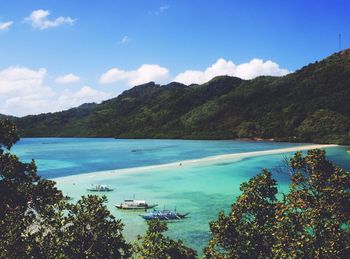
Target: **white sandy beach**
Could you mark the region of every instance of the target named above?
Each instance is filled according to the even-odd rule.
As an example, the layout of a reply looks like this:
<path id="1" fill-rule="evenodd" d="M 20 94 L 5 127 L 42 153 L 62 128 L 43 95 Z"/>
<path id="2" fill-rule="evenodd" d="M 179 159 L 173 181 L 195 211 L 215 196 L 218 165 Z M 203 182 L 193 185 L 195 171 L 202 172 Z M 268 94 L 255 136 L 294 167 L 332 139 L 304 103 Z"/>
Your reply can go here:
<path id="1" fill-rule="evenodd" d="M 206 157 L 197 159 L 185 160 L 169 163 L 149 166 L 129 168 L 94 172 L 62 177 L 52 179 L 59 183 L 67 183 L 72 182 L 72 180 L 76 181 L 80 179 L 93 178 L 97 177 L 100 178 L 107 179 L 115 177 L 117 175 L 135 173 L 166 169 L 172 169 L 182 167 L 215 164 L 215 163 L 230 162 L 240 160 L 246 158 L 253 157 L 287 153 L 299 151 L 303 151 L 313 149 L 317 149 L 333 147 L 338 146 L 333 144 L 308 144 L 310 145 L 299 146 L 287 148 L 273 149 L 272 150 L 258 151 L 219 155 L 215 156 Z"/>

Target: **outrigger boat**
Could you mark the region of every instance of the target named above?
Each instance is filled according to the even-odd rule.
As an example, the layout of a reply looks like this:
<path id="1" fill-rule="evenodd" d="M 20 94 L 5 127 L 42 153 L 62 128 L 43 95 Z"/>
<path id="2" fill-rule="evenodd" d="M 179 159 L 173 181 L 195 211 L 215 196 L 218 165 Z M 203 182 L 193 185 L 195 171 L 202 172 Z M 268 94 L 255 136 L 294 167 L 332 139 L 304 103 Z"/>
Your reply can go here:
<path id="1" fill-rule="evenodd" d="M 68 201 L 72 200 L 74 199 L 70 196 L 66 195 L 64 197 L 63 195 L 63 200 Z"/>
<path id="2" fill-rule="evenodd" d="M 119 204 L 115 204 L 115 207 L 119 209 L 133 210 L 144 209 L 144 210 L 151 209 L 159 205 L 157 204 L 149 204 L 145 202 L 147 201 L 141 200 L 123 200 L 125 201 Z"/>
<path id="3" fill-rule="evenodd" d="M 167 210 L 154 210 L 148 214 L 144 215 L 139 215 L 146 220 L 157 220 L 155 219 L 162 220 L 180 220 L 185 218 L 188 216 L 189 212 L 184 214 L 176 212 L 176 209 L 175 211 Z"/>
<path id="4" fill-rule="evenodd" d="M 88 188 L 87 190 L 93 192 L 109 192 L 114 190 L 110 188 L 106 185 L 96 185 L 96 186 L 92 188 Z"/>

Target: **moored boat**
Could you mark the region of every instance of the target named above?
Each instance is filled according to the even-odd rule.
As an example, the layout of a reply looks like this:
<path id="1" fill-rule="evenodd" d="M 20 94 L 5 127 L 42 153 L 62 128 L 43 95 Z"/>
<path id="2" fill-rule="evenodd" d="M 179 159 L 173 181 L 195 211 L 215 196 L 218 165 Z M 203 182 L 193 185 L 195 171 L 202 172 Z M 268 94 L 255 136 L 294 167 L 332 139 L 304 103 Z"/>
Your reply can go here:
<path id="1" fill-rule="evenodd" d="M 179 213 L 175 211 L 177 210 L 171 211 L 173 210 L 153 210 L 153 211 L 145 215 L 139 215 L 146 220 L 157 220 L 155 219 L 162 220 L 178 220 L 186 218 L 189 214 L 189 212 L 187 213 Z"/>
<path id="2" fill-rule="evenodd" d="M 70 196 L 68 195 L 64 195 L 66 196 L 63 196 L 63 200 L 68 201 L 72 200 L 74 199 Z"/>
<path id="3" fill-rule="evenodd" d="M 133 210 L 144 209 L 144 210 L 151 209 L 159 205 L 157 204 L 149 204 L 144 200 L 135 200 L 131 199 L 133 200 L 123 200 L 125 201 L 119 204 L 115 204 L 115 207 L 119 209 Z"/>
<path id="4" fill-rule="evenodd" d="M 97 185 L 91 188 L 89 188 L 86 190 L 93 192 L 107 192 L 112 191 L 114 190 L 110 188 L 106 185 Z"/>

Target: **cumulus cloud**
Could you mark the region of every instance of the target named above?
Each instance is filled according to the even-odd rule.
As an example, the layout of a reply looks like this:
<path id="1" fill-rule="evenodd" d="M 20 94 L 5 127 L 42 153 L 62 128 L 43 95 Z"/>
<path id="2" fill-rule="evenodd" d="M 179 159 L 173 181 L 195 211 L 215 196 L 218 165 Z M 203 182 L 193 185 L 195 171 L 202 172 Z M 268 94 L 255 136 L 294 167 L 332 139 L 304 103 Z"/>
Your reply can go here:
<path id="1" fill-rule="evenodd" d="M 76 83 L 80 81 L 80 77 L 71 73 L 69 74 L 63 75 L 56 78 L 55 81 L 56 82 L 60 84 L 69 84 Z"/>
<path id="2" fill-rule="evenodd" d="M 11 67 L 0 71 L 0 113 L 5 114 L 20 116 L 31 114 L 36 114 L 46 112 L 54 112 L 74 107 L 87 102 L 98 102 L 110 98 L 110 94 L 96 90 L 89 86 L 83 86 L 80 90 L 76 91 L 65 90 L 61 92 L 57 92 L 45 84 L 45 79 L 47 75 L 47 71 L 43 68 L 35 70 L 33 69 L 22 67 Z"/>
<path id="3" fill-rule="evenodd" d="M 3 22 L 1 23 L 0 21 L 0 31 L 5 31 L 9 29 L 12 25 L 14 23 L 11 21 L 7 21 L 9 22 Z"/>
<path id="4" fill-rule="evenodd" d="M 34 11 L 27 17 L 24 20 L 30 23 L 32 26 L 34 28 L 42 30 L 47 29 L 53 27 L 57 27 L 63 25 L 73 25 L 75 21 L 75 19 L 70 18 L 72 17 L 67 17 L 61 16 L 51 20 L 47 17 L 50 15 L 50 11 L 46 10 L 39 9 Z"/>
<path id="5" fill-rule="evenodd" d="M 46 75 L 46 69 L 42 68 L 37 70 L 33 70 L 28 68 L 16 67 L 11 67 L 0 71 L 0 97 L 6 97 L 18 94 L 23 94 L 27 95 L 32 94 L 40 90 L 45 90 L 43 83 L 44 78 Z"/>
<path id="6" fill-rule="evenodd" d="M 286 69 L 282 68 L 276 63 L 270 60 L 264 61 L 260 59 L 252 59 L 250 62 L 237 65 L 230 61 L 220 58 L 212 65 L 203 71 L 197 70 L 187 70 L 180 73 L 172 79 L 168 69 L 155 64 L 151 65 L 145 64 L 141 66 L 136 70 L 127 71 L 117 68 L 110 69 L 100 76 L 99 83 L 104 84 L 109 84 L 119 82 L 127 82 L 128 86 L 133 86 L 152 81 L 159 83 L 165 83 L 171 81 L 171 80 L 189 85 L 195 83 L 200 84 L 208 81 L 217 76 L 226 75 L 238 77 L 244 79 L 252 79 L 256 77 L 264 75 L 277 76 L 283 76 L 290 72 Z"/>
<path id="7" fill-rule="evenodd" d="M 138 85 L 152 81 L 159 83 L 163 83 L 170 79 L 169 69 L 165 68 L 158 65 L 150 64 L 145 64 L 141 66 L 136 70 L 127 71 L 117 68 L 113 68 L 107 71 L 100 76 L 99 83 L 103 84 L 107 84 L 119 82 L 124 81 L 130 86 Z"/>
<path id="8" fill-rule="evenodd" d="M 120 41 L 121 44 L 125 44 L 129 42 L 130 40 L 131 39 L 127 36 L 124 36 Z"/>
<path id="9" fill-rule="evenodd" d="M 89 103 L 93 102 L 98 103 L 111 97 L 111 95 L 107 93 L 96 90 L 89 86 L 85 86 L 76 92 L 73 92 L 69 90 L 66 90 L 58 96 L 58 104 L 65 109 L 75 107 L 80 105 L 84 103 Z"/>
<path id="10" fill-rule="evenodd" d="M 190 84 L 195 83 L 200 84 L 208 81 L 212 79 L 213 77 L 223 75 L 235 76 L 244 79 L 252 79 L 258 76 L 264 75 L 279 76 L 285 75 L 290 72 L 286 69 L 281 68 L 278 64 L 269 60 L 265 61 L 258 59 L 253 59 L 249 62 L 236 65 L 231 61 L 227 61 L 221 57 L 217 62 L 203 71 L 195 70 L 187 70 L 179 74 L 175 77 L 174 81 L 186 84 Z"/>

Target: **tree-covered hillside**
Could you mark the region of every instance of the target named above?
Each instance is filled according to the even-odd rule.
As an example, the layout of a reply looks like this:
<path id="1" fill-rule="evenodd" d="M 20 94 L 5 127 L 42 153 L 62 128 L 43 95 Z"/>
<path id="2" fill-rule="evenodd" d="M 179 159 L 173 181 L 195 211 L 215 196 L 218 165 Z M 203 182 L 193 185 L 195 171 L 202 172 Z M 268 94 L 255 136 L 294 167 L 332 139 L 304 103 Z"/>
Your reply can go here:
<path id="1" fill-rule="evenodd" d="M 308 65 L 295 72 L 283 77 L 261 77 L 251 80 L 244 80 L 237 78 L 225 76 L 217 77 L 204 84 L 187 86 L 179 83 L 172 83 L 162 86 L 152 83 L 136 86 L 117 97 L 99 104 L 86 104 L 76 108 L 61 112 L 44 114 L 14 119 L 20 130 L 21 136 L 45 136 L 141 138 L 182 138 L 205 139 L 262 138 L 271 138 L 279 140 L 327 143 L 350 143 L 350 49 L 332 55 L 324 60 Z"/>

